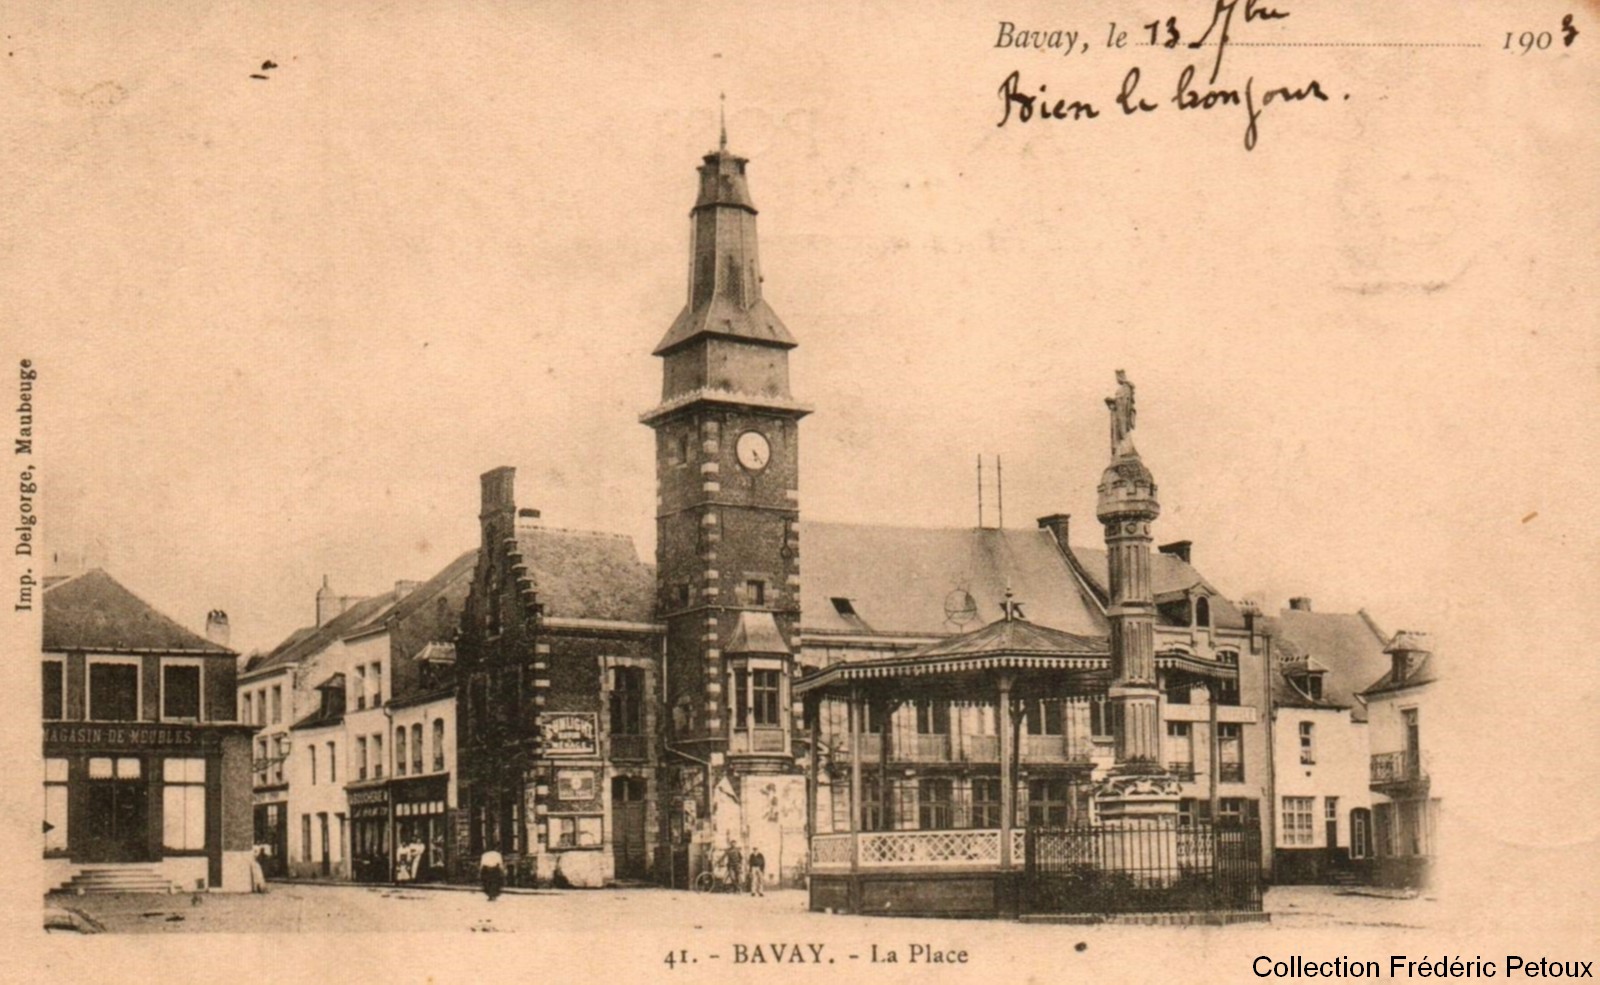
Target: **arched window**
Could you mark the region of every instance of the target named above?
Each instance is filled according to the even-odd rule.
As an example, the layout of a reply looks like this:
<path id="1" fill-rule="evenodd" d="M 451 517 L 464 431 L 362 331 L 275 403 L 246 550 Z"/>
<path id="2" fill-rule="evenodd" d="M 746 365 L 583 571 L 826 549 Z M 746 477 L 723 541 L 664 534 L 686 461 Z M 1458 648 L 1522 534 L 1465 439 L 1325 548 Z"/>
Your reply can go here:
<path id="1" fill-rule="evenodd" d="M 1209 627 L 1211 624 L 1209 601 L 1206 597 L 1202 596 L 1196 599 L 1194 604 L 1195 624 L 1202 627 Z"/>

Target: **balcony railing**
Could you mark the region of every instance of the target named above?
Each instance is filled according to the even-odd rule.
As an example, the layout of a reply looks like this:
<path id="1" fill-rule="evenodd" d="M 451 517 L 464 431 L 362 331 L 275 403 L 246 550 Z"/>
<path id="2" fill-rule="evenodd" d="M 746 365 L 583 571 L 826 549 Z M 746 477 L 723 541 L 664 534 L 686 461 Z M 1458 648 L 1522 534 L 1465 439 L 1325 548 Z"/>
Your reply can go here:
<path id="1" fill-rule="evenodd" d="M 648 759 L 649 746 L 647 735 L 613 734 L 610 737 L 610 754 L 612 759 L 618 761 L 640 761 Z"/>
<path id="2" fill-rule="evenodd" d="M 1400 751 L 1373 755 L 1371 759 L 1370 772 L 1370 783 L 1374 785 L 1397 784 L 1417 781 L 1423 778 L 1418 757 L 1414 752 Z"/>
<path id="3" fill-rule="evenodd" d="M 1244 763 L 1235 763 L 1223 762 L 1218 765 L 1218 778 L 1220 782 L 1244 782 Z"/>
<path id="4" fill-rule="evenodd" d="M 1195 781 L 1196 775 L 1193 761 L 1174 761 L 1167 764 L 1168 772 L 1181 781 L 1188 782 Z"/>
<path id="5" fill-rule="evenodd" d="M 889 759 L 893 762 L 916 763 L 951 763 L 958 762 L 996 764 L 999 760 L 999 740 L 997 736 L 964 734 L 960 735 L 919 733 L 908 736 L 898 733 L 889 743 Z M 1088 763 L 1095 749 L 1094 744 L 1063 735 L 1036 735 L 1022 734 L 1016 753 L 1020 762 L 1041 764 Z M 873 764 L 880 760 L 884 739 L 880 733 L 863 735 L 862 763 Z M 850 760 L 849 736 L 839 735 L 830 743 L 836 763 L 847 764 Z"/>
<path id="6" fill-rule="evenodd" d="M 904 744 L 905 748 L 901 749 L 899 758 L 909 762 L 948 762 L 951 757 L 950 735 L 946 734 L 917 734 L 910 737 L 911 741 Z M 894 751 L 891 746 L 891 756 Z"/>

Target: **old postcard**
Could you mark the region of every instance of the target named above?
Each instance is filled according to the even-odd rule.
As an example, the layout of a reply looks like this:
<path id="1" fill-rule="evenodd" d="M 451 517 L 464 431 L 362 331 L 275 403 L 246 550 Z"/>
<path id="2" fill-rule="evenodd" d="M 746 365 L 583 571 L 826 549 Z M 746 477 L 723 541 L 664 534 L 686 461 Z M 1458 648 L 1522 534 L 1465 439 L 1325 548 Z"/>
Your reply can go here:
<path id="1" fill-rule="evenodd" d="M 1593 977 L 1600 840 L 1596 496 L 1600 8 L 1591 3 L 1338 5 L 1310 0 L 1024 3 L 85 4 L 8 9 L 3 34 L 8 495 L 5 905 L 19 981 L 1090 980 Z"/>

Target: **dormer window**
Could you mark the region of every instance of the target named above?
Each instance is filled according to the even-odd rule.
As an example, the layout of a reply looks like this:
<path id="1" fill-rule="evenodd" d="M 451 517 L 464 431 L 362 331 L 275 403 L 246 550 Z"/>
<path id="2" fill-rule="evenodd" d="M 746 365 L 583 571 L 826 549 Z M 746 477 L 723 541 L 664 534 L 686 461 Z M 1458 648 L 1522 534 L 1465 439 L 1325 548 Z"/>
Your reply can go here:
<path id="1" fill-rule="evenodd" d="M 843 617 L 855 617 L 857 614 L 850 599 L 845 597 L 833 597 L 830 600 L 837 614 Z"/>
<path id="2" fill-rule="evenodd" d="M 1208 598 L 1202 596 L 1195 598 L 1194 607 L 1194 622 L 1197 627 L 1210 627 L 1211 623 L 1210 607 Z"/>

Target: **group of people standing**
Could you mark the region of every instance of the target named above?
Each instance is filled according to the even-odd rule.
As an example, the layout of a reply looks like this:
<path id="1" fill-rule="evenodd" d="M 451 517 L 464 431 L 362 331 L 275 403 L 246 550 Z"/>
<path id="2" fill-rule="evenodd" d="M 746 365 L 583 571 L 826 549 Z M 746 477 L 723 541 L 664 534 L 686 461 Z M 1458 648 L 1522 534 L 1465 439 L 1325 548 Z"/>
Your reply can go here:
<path id="1" fill-rule="evenodd" d="M 766 861 L 760 847 L 752 847 L 747 862 L 743 855 L 737 842 L 731 841 L 723 856 L 726 884 L 733 889 L 741 891 L 747 887 L 751 896 L 764 896 L 766 877 Z M 505 883 L 504 860 L 500 852 L 490 849 L 480 856 L 479 871 L 481 888 L 490 901 L 495 900 L 502 891 Z"/>

